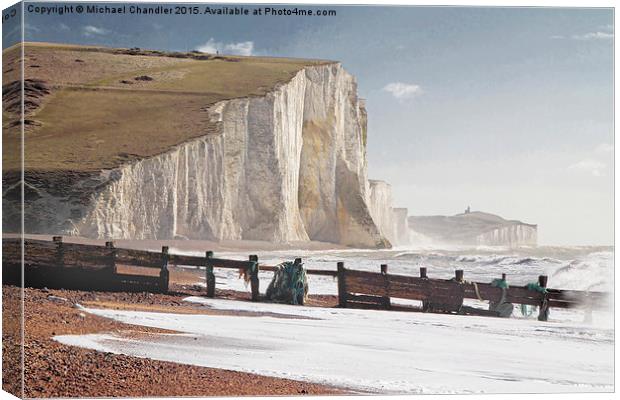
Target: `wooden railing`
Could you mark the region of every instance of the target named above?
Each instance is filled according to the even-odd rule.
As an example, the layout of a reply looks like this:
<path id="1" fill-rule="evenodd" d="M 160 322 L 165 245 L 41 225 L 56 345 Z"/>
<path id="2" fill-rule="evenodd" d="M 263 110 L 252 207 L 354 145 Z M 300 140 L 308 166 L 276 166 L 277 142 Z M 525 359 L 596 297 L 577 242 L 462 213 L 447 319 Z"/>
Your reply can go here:
<path id="1" fill-rule="evenodd" d="M 547 276 L 539 276 L 537 290 L 532 290 L 525 286 L 511 286 L 504 291 L 500 288 L 488 283 L 469 282 L 465 280 L 463 270 L 456 270 L 454 279 L 428 279 L 426 267 L 420 268 L 420 277 L 389 274 L 387 265 L 381 265 L 381 273 L 346 269 L 343 262 L 337 264 L 339 305 L 343 307 L 380 308 L 392 308 L 390 298 L 397 298 L 422 301 L 422 311 L 446 312 L 485 315 L 496 315 L 494 311 L 484 310 L 463 306 L 463 299 L 476 299 L 484 301 L 497 302 L 504 296 L 505 302 L 539 307 L 539 320 L 545 320 L 549 307 L 568 308 L 583 307 L 590 313 L 592 308 L 603 307 L 608 298 L 608 294 L 603 292 L 564 290 L 547 288 Z"/>
<path id="2" fill-rule="evenodd" d="M 105 246 L 62 242 L 62 237 L 57 236 L 50 241 L 13 238 L 3 238 L 3 282 L 22 285 L 22 256 L 25 286 L 90 290 L 152 291 L 167 292 L 169 288 L 169 265 L 192 266 L 205 271 L 207 297 L 215 297 L 215 282 L 214 268 L 237 269 L 249 279 L 252 301 L 258 301 L 260 294 L 258 275 L 260 271 L 275 271 L 275 266 L 260 265 L 256 255 L 250 255 L 247 261 L 216 258 L 212 251 L 206 251 L 204 256 L 195 256 L 171 254 L 168 246 L 163 246 L 161 252 L 116 248 L 113 242 L 106 242 Z M 485 315 L 496 315 L 495 311 L 463 306 L 464 299 L 475 299 L 498 303 L 502 297 L 505 302 L 539 307 L 539 319 L 544 320 L 550 307 L 567 308 L 582 307 L 590 312 L 594 308 L 602 307 L 607 302 L 608 294 L 601 292 L 562 290 L 547 288 L 547 276 L 539 276 L 537 290 L 530 290 L 526 287 L 512 286 L 505 290 L 488 283 L 467 282 L 463 270 L 456 270 L 453 279 L 435 279 L 427 277 L 427 268 L 421 267 L 419 277 L 389 274 L 387 265 L 381 265 L 380 272 L 372 272 L 347 269 L 342 262 L 338 262 L 336 271 L 312 269 L 306 269 L 306 274 L 337 277 L 339 307 L 348 307 L 400 309 L 391 303 L 391 298 L 397 298 L 422 301 L 421 311 Z M 119 272 L 119 266 L 129 266 L 158 269 L 158 273 L 154 275 Z"/>
<path id="3" fill-rule="evenodd" d="M 3 274 L 5 283 L 21 284 L 22 277 L 21 270 L 23 255 L 24 281 L 27 286 L 93 290 L 118 290 L 167 292 L 169 287 L 169 264 L 200 267 L 206 268 L 207 286 L 207 295 L 211 297 L 215 296 L 215 278 L 212 268 L 225 268 L 242 270 L 249 272 L 253 302 L 259 299 L 258 256 L 253 256 L 247 261 L 213 258 L 213 252 L 207 251 L 205 257 L 171 254 L 168 246 L 163 246 L 161 252 L 116 248 L 113 242 L 106 242 L 105 246 L 62 242 L 62 237 L 56 235 L 52 241 L 24 239 L 22 253 L 22 240 L 18 238 L 3 238 Z M 119 272 L 118 266 L 128 266 L 158 269 L 158 276 Z"/>

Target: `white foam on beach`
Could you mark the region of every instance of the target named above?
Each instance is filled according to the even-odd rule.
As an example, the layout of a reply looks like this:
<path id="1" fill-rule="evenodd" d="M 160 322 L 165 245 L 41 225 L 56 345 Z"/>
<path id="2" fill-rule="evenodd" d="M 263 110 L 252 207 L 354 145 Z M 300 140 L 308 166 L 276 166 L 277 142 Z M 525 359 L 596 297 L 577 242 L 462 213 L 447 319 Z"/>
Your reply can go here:
<path id="1" fill-rule="evenodd" d="M 319 308 L 191 297 L 187 301 L 222 310 L 269 313 L 265 316 L 190 315 L 110 310 L 86 309 L 89 313 L 130 324 L 181 331 L 183 335 L 149 335 L 147 339 L 128 338 L 118 334 L 68 335 L 54 337 L 61 343 L 139 357 L 248 372 L 269 376 L 296 379 L 367 391 L 385 393 L 463 393 L 613 391 L 613 329 L 568 322 L 542 322 L 527 320 L 362 310 Z M 289 318 L 277 318 L 277 314 L 286 314 Z"/>

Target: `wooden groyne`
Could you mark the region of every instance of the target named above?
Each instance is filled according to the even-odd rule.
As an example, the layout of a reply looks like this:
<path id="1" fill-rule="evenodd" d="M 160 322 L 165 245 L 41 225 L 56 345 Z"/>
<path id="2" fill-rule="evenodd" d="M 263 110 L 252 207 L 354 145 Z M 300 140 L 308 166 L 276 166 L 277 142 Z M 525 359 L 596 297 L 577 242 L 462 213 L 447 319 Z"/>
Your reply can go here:
<path id="1" fill-rule="evenodd" d="M 106 242 L 106 246 L 68 243 L 57 235 L 52 241 L 12 238 L 3 238 L 3 278 L 5 283 L 21 285 L 23 280 L 25 286 L 86 290 L 167 292 L 169 287 L 169 265 L 190 266 L 205 270 L 206 297 L 216 297 L 214 268 L 236 269 L 249 281 L 252 301 L 260 301 L 259 271 L 275 271 L 275 266 L 259 265 L 258 255 L 250 255 L 247 261 L 217 258 L 212 251 L 206 251 L 204 256 L 195 256 L 171 254 L 167 245 L 162 247 L 161 252 L 116 248 L 113 242 Z M 420 268 L 419 276 L 396 275 L 388 273 L 388 265 L 382 264 L 378 273 L 345 268 L 344 263 L 338 262 L 336 271 L 328 270 L 306 269 L 306 274 L 337 277 L 339 307 L 403 310 L 412 308 L 392 304 L 392 298 L 421 301 L 420 311 L 477 315 L 499 316 L 498 311 L 469 307 L 463 304 L 465 299 L 475 299 L 497 304 L 506 303 L 537 306 L 539 310 L 539 320 L 546 320 L 549 308 L 584 308 L 587 312 L 607 305 L 608 293 L 599 292 L 549 289 L 547 276 L 541 275 L 535 285 L 502 287 L 489 283 L 471 282 L 464 280 L 464 270 L 456 270 L 453 279 L 428 278 L 426 266 Z M 122 270 L 123 266 L 134 267 L 138 270 L 147 269 L 149 273 L 129 272 Z M 505 274 L 501 280 L 505 282 Z"/>
<path id="2" fill-rule="evenodd" d="M 22 260 L 25 286 L 87 290 L 136 291 L 167 292 L 169 285 L 169 265 L 190 266 L 205 270 L 207 297 L 215 297 L 215 282 L 214 268 L 233 269 L 248 277 L 252 301 L 258 301 L 260 294 L 258 271 L 274 271 L 276 266 L 260 266 L 257 255 L 250 255 L 247 261 L 230 259 L 216 258 L 213 251 L 206 251 L 204 256 L 194 256 L 169 253 L 169 246 L 163 246 L 160 252 L 119 248 L 115 247 L 114 242 L 106 242 L 105 246 L 72 243 L 64 242 L 61 236 L 55 236 L 52 241 L 14 238 L 3 238 L 3 251 L 2 258 L 4 283 L 22 285 Z M 130 273 L 118 271 L 124 266 L 152 269 L 153 273 Z M 336 277 L 336 271 L 306 269 L 306 273 Z"/>
<path id="3" fill-rule="evenodd" d="M 62 237 L 56 236 L 52 241 L 11 239 L 3 238 L 3 277 L 5 283 L 21 285 L 23 277 L 25 286 L 87 290 L 136 291 L 167 292 L 169 285 L 169 265 L 181 265 L 203 267 L 207 270 L 207 295 L 213 296 L 215 292 L 215 281 L 213 267 L 243 270 L 248 270 L 251 276 L 253 300 L 258 300 L 258 267 L 255 261 L 244 261 L 214 258 L 212 252 L 206 252 L 204 257 L 170 254 L 168 246 L 163 246 L 161 252 L 116 248 L 113 242 L 106 242 L 106 246 L 69 243 L 63 242 Z M 129 273 L 118 270 L 123 266 L 136 267 L 138 271 L 145 269 L 154 271 L 147 273 Z M 22 254 L 24 269 L 22 278 Z"/>
<path id="4" fill-rule="evenodd" d="M 553 289 L 547 287 L 548 277 L 544 275 L 538 276 L 538 283 L 522 286 L 499 287 L 489 283 L 469 282 L 464 280 L 464 270 L 455 270 L 455 276 L 451 279 L 433 279 L 428 277 L 426 267 L 421 267 L 419 277 L 388 274 L 388 265 L 381 265 L 379 273 L 347 269 L 341 261 L 338 265 L 338 288 L 339 306 L 344 307 L 398 309 L 403 307 L 392 306 L 390 298 L 396 298 L 421 301 L 422 311 L 478 315 L 499 316 L 498 312 L 471 307 L 462 305 L 465 299 L 474 299 L 499 304 L 503 302 L 538 307 L 539 311 L 538 320 L 546 320 L 549 308 L 582 308 L 589 312 L 594 308 L 603 308 L 608 300 L 608 293 L 598 292 Z M 500 279 L 505 283 L 505 273 Z"/>

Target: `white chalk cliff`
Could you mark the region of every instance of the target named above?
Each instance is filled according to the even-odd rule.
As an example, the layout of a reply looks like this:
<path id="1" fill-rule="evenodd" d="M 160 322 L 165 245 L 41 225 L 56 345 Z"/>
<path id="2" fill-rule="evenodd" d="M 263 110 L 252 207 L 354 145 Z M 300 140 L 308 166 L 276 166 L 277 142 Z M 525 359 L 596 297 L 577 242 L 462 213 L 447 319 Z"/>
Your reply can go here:
<path id="1" fill-rule="evenodd" d="M 370 212 L 373 219 L 383 236 L 384 235 L 393 245 L 395 240 L 395 224 L 392 206 L 393 202 L 392 190 L 390 185 L 384 181 L 378 180 L 369 180 L 369 185 L 370 191 L 369 200 Z"/>
<path id="2" fill-rule="evenodd" d="M 391 185 L 381 180 L 369 180 L 370 190 L 370 195 L 369 202 L 371 215 L 375 223 L 379 228 L 381 234 L 385 236 L 393 246 L 406 246 L 412 244 L 412 237 L 408 224 L 408 208 L 393 208 L 393 198 Z"/>
<path id="3" fill-rule="evenodd" d="M 409 227 L 417 238 L 422 237 L 437 244 L 479 245 L 516 247 L 521 246 L 537 246 L 537 225 L 530 224 L 515 220 L 507 220 L 497 215 L 483 212 L 466 210 L 466 212 L 452 216 L 412 216 L 408 218 Z"/>
<path id="4" fill-rule="evenodd" d="M 51 195 L 41 188 L 32 188 L 38 192 L 26 205 L 32 216 L 25 225 L 31 233 L 61 233 L 97 238 L 163 239 L 180 238 L 214 240 L 257 240 L 280 242 L 317 240 L 359 247 L 389 247 L 387 236 L 373 220 L 368 203 L 370 197 L 367 176 L 366 145 L 366 110 L 358 98 L 356 80 L 337 63 L 302 68 L 288 83 L 277 86 L 265 96 L 231 99 L 214 104 L 207 112 L 218 129 L 203 136 L 178 145 L 164 153 L 105 171 L 75 184 L 75 191 L 84 186 L 94 187 L 87 199 L 65 201 L 59 195 Z"/>

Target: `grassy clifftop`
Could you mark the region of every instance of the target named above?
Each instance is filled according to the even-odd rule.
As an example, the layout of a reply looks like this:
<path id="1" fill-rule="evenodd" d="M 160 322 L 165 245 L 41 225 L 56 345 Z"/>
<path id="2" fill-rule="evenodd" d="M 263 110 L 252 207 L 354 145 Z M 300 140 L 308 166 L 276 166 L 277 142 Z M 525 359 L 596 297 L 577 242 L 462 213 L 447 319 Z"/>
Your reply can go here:
<path id="1" fill-rule="evenodd" d="M 301 69 L 307 66 L 324 64 L 330 61 L 260 57 L 218 56 L 199 53 L 167 53 L 134 49 L 116 49 L 43 43 L 25 43 L 24 69 L 26 90 L 25 170 L 36 172 L 53 172 L 60 171 L 91 172 L 114 167 L 128 161 L 156 155 L 192 138 L 208 134 L 211 128 L 206 110 L 210 104 L 226 99 L 264 95 L 278 85 L 287 82 Z M 18 149 L 20 139 L 19 112 L 19 98 L 7 85 L 20 80 L 20 47 L 13 47 L 3 51 L 3 115 L 4 139 L 3 164 L 6 173 L 20 169 Z"/>

